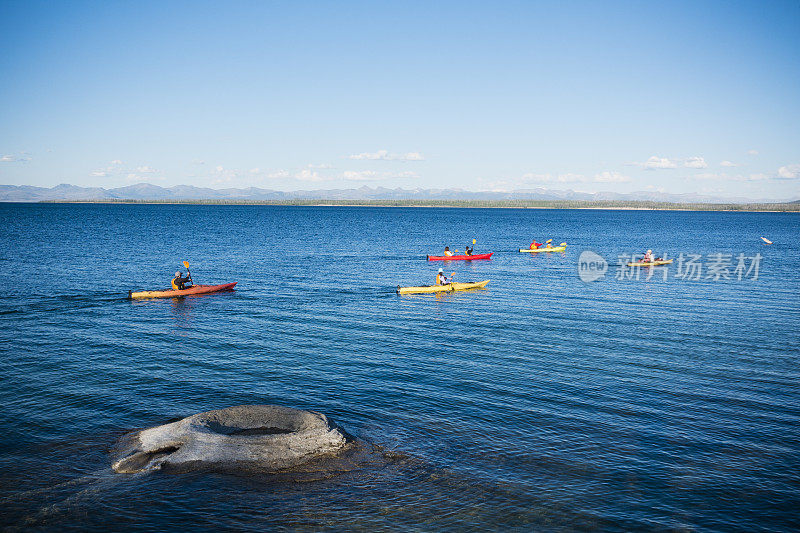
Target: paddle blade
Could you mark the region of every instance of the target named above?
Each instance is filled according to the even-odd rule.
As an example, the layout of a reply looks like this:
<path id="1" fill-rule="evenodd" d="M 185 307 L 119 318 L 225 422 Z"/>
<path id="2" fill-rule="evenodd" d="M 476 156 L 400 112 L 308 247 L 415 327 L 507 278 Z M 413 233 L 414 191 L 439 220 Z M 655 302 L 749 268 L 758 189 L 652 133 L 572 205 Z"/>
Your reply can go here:
<path id="1" fill-rule="evenodd" d="M 565 242 L 561 242 L 559 246 L 565 246 L 568 244 Z"/>
<path id="2" fill-rule="evenodd" d="M 472 242 L 473 245 L 477 244 L 476 243 L 476 239 L 473 239 Z"/>
<path id="3" fill-rule="evenodd" d="M 552 241 L 552 239 L 549 239 L 545 242 L 547 243 L 551 243 Z"/>
<path id="4" fill-rule="evenodd" d="M 189 269 L 189 265 L 188 261 L 183 261 L 183 266 L 184 264 L 185 268 Z"/>

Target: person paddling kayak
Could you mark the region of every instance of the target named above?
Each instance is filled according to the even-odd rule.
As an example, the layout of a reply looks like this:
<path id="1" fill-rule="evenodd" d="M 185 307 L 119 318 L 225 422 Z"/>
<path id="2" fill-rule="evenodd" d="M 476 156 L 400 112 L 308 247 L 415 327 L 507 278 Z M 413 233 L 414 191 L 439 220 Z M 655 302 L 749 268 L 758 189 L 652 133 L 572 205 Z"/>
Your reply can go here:
<path id="1" fill-rule="evenodd" d="M 452 278 L 448 279 L 444 274 L 442 268 L 440 268 L 436 276 L 436 285 L 446 285 L 452 283 Z"/>
<path id="2" fill-rule="evenodd" d="M 187 277 L 183 277 L 181 272 L 177 271 L 174 277 L 171 282 L 172 290 L 184 290 L 188 283 L 190 287 L 193 284 L 190 273 L 187 272 Z"/>
<path id="3" fill-rule="evenodd" d="M 654 261 L 653 253 L 652 255 L 652 250 L 648 249 L 644 256 L 641 262 L 650 263 Z"/>
<path id="4" fill-rule="evenodd" d="M 540 248 L 543 244 L 544 243 L 538 243 L 534 238 L 534 240 L 530 245 L 530 249 L 536 249 Z"/>
<path id="5" fill-rule="evenodd" d="M 449 257 L 453 255 L 454 254 L 450 251 L 449 246 L 446 246 L 444 250 L 444 255 Z"/>
<path id="6" fill-rule="evenodd" d="M 473 254 L 474 244 L 472 248 L 468 247 L 470 246 L 468 244 L 465 248 L 465 255 L 468 256 L 472 256 Z"/>

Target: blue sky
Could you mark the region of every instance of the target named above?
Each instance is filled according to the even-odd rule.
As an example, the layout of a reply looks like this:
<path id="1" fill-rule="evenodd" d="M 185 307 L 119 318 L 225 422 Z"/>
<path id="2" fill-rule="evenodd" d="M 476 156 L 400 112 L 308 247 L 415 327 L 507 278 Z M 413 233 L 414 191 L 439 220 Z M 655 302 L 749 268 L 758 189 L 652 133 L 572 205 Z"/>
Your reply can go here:
<path id="1" fill-rule="evenodd" d="M 52 186 L 61 183 L 108 187 L 147 182 L 164 186 L 188 184 L 218 188 L 255 186 L 285 190 L 376 186 L 505 190 L 540 187 L 594 192 L 652 190 L 775 199 L 800 198 L 800 2 L 500 2 L 496 3 L 102 2 L 0 2 L 0 184 Z"/>

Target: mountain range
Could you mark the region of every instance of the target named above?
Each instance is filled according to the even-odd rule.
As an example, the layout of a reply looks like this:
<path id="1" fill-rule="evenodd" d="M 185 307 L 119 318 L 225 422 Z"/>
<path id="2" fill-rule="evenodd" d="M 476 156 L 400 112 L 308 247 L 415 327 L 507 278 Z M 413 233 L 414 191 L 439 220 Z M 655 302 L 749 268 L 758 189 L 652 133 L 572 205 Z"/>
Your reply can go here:
<path id="1" fill-rule="evenodd" d="M 364 186 L 352 189 L 304 190 L 287 192 L 253 187 L 216 189 L 182 185 L 163 187 L 146 183 L 115 188 L 85 187 L 63 184 L 51 188 L 31 186 L 0 185 L 0 202 L 81 201 L 153 200 L 158 201 L 220 200 L 229 201 L 346 200 L 362 201 L 369 200 L 483 200 L 492 201 L 515 200 L 552 201 L 639 201 L 675 203 L 772 203 L 776 201 L 718 197 L 695 194 L 674 194 L 652 191 L 625 193 L 604 192 L 588 193 L 565 190 L 551 190 L 542 188 L 522 189 L 507 192 L 491 191 L 470 191 L 458 189 L 394 189 Z"/>

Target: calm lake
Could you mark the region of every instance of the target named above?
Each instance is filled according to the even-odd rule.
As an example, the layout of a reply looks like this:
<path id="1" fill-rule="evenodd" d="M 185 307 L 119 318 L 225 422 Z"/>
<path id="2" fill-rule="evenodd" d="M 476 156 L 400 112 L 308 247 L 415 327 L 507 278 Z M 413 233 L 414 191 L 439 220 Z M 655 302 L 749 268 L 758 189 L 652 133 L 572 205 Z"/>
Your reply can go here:
<path id="1" fill-rule="evenodd" d="M 800 218 L 799 214 L 581 210 L 141 205 L 0 204 L 0 509 L 4 528 L 65 530 L 455 530 L 797 530 L 800 526 Z M 303 477 L 213 473 L 124 475 L 111 472 L 109 449 L 123 433 L 204 411 L 249 403 L 270 403 L 322 411 L 358 439 L 363 451 L 338 470 Z M 165 288 L 186 259 L 196 283 L 238 282 L 236 291 L 181 299 L 130 301 L 127 290 Z M 396 285 L 431 284 L 440 265 L 458 281 L 491 280 L 486 289 L 440 295 L 396 295 Z M 677 260 L 666 269 L 627 271 L 619 257 L 649 249 Z M 490 261 L 428 263 L 425 255 L 463 247 L 475 238 L 475 253 L 495 251 Z M 605 277 L 587 284 L 578 276 L 578 258 L 587 249 L 609 261 Z M 521 254 L 533 239 L 569 242 L 565 253 Z M 687 275 L 680 253 L 701 266 Z"/>

